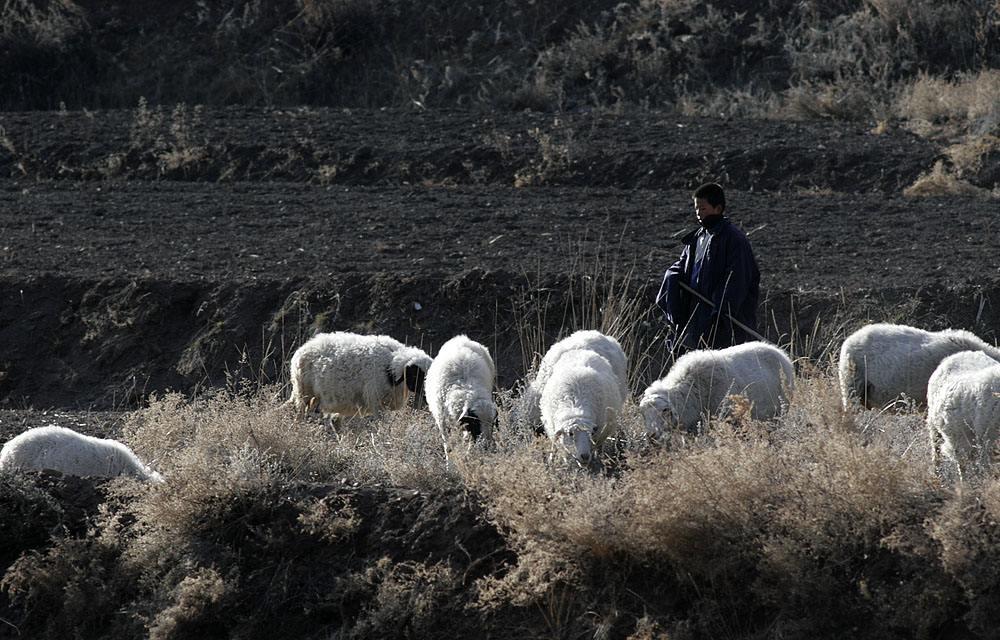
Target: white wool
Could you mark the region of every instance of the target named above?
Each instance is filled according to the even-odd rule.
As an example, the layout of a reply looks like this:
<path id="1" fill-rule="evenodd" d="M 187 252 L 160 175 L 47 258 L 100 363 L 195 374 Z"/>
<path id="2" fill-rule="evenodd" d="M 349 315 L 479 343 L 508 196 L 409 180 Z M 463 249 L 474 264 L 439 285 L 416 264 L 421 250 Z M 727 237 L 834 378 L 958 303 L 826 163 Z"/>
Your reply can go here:
<path id="1" fill-rule="evenodd" d="M 665 377 L 653 383 L 645 390 L 639 405 L 646 427 L 647 435 L 657 436 L 667 428 L 675 427 L 693 432 L 704 416 L 718 413 L 728 395 L 744 395 L 751 404 L 751 416 L 755 419 L 767 419 L 779 414 L 786 405 L 794 386 L 794 368 L 787 354 L 779 348 L 764 342 L 750 342 L 719 350 L 701 350 L 688 353 L 678 359 Z"/>
<path id="2" fill-rule="evenodd" d="M 563 352 L 552 368 L 540 395 L 540 405 L 541 417 L 546 433 L 555 445 L 581 462 L 589 462 L 592 446 L 599 445 L 618 430 L 618 419 L 624 400 L 620 380 L 612 366 L 604 356 L 588 349 L 575 349 Z"/>
<path id="3" fill-rule="evenodd" d="M 404 407 L 410 392 L 420 392 L 424 374 L 431 364 L 431 358 L 420 349 L 404 345 L 391 337 L 378 335 L 361 335 L 347 332 L 319 333 L 299 347 L 293 355 L 290 364 L 292 391 L 289 401 L 302 414 L 316 407 L 325 415 L 366 415 Z"/>
<path id="4" fill-rule="evenodd" d="M 563 355 L 569 352 L 583 349 L 592 351 L 604 357 L 610 365 L 618 384 L 621 397 L 625 398 L 629 396 L 627 362 L 627 357 L 619 342 L 614 338 L 595 330 L 579 330 L 552 345 L 541 360 L 535 377 L 525 389 L 520 402 L 520 421 L 530 426 L 537 425 L 541 417 L 540 408 L 540 400 L 541 394 L 556 365 Z"/>
<path id="5" fill-rule="evenodd" d="M 485 441 L 490 441 L 497 412 L 492 393 L 496 374 L 494 362 L 487 348 L 463 335 L 458 335 L 444 343 L 428 369 L 424 388 L 428 406 L 447 450 L 447 432 L 462 426 L 462 421 L 478 420 L 481 430 L 479 436 Z"/>
<path id="6" fill-rule="evenodd" d="M 921 406 L 926 405 L 928 380 L 941 361 L 953 354 L 963 351 L 981 351 L 1000 361 L 1000 351 L 968 331 L 951 329 L 933 332 L 903 325 L 881 323 L 868 325 L 851 334 L 844 342 L 840 350 L 839 375 L 844 408 L 858 404 L 871 408 L 882 408 L 892 403 L 904 394 Z"/>
<path id="7" fill-rule="evenodd" d="M 162 476 L 148 467 L 123 443 L 112 439 L 103 439 L 85 435 L 64 427 L 51 425 L 30 429 L 16 436 L 6 443 L 0 451 L 0 470 L 54 470 L 67 475 L 111 477 L 125 475 L 157 483 L 163 482 Z"/>
<path id="8" fill-rule="evenodd" d="M 927 390 L 928 415 L 927 422 L 932 448 L 932 466 L 937 467 L 937 441 L 940 436 L 940 454 L 958 464 L 960 477 L 968 475 L 972 467 L 984 468 L 989 464 L 1000 426 L 1000 363 L 981 351 L 963 351 L 945 358 L 930 377 Z"/>

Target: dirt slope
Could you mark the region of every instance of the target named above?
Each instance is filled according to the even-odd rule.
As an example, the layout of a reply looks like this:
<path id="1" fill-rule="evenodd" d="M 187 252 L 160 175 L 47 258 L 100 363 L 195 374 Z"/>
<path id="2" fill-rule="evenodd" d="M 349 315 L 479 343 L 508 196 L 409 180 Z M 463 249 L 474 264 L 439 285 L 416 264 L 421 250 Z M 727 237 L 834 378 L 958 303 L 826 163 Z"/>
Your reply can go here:
<path id="1" fill-rule="evenodd" d="M 600 270 L 630 275 L 628 288 L 651 302 L 663 270 L 677 256 L 679 236 L 693 225 L 689 188 L 705 180 L 720 179 L 729 187 L 730 215 L 749 231 L 763 274 L 766 326 L 776 339 L 812 330 L 816 317 L 867 293 L 862 309 L 877 311 L 881 298 L 918 301 L 925 323 L 965 325 L 991 336 L 997 312 L 992 301 L 1000 276 L 995 201 L 970 198 L 906 199 L 899 192 L 937 157 L 935 147 L 902 131 L 878 136 L 852 126 L 618 117 L 589 113 L 559 118 L 529 114 L 418 113 L 234 110 L 179 114 L 165 112 L 27 113 L 0 115 L 10 144 L 0 157 L 0 170 L 11 176 L 0 183 L 0 397 L 10 406 L 129 406 L 155 389 L 193 390 L 247 375 L 276 381 L 292 349 L 314 331 L 340 329 L 387 332 L 432 349 L 458 331 L 470 331 L 493 345 L 501 360 L 503 384 L 512 384 L 524 369 L 523 345 L 511 327 L 531 303 L 549 308 L 546 329 L 554 334 L 580 289 L 570 283 Z M 642 340 L 654 340 L 660 320 L 651 309 Z"/>

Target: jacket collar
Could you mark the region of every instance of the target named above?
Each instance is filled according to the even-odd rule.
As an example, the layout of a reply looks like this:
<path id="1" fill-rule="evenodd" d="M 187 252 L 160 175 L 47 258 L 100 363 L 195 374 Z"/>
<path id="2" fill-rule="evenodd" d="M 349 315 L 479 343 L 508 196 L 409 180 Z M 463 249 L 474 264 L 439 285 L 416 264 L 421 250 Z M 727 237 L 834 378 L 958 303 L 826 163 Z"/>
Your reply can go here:
<path id="1" fill-rule="evenodd" d="M 702 227 L 712 234 L 716 233 L 725 223 L 727 220 L 726 216 L 723 214 L 717 216 L 710 220 L 708 224 Z"/>
<path id="2" fill-rule="evenodd" d="M 711 234 L 715 234 L 717 232 L 728 222 L 728 218 L 724 215 L 720 215 L 719 217 L 711 221 L 707 228 L 700 225 L 685 235 L 681 241 L 685 244 L 693 244 L 695 241 L 698 235 L 703 229 L 707 231 Z"/>

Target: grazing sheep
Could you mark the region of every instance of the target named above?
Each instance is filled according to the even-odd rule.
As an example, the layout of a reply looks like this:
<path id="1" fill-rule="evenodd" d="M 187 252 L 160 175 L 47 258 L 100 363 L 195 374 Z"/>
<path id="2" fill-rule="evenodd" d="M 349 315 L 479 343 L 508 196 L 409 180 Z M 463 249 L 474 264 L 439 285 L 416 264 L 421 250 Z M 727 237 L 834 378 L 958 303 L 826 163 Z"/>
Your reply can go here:
<path id="1" fill-rule="evenodd" d="M 29 429 L 9 440 L 0 451 L 0 470 L 54 470 L 67 475 L 111 477 L 125 475 L 156 483 L 164 482 L 162 476 L 142 463 L 136 455 L 124 444 L 112 439 L 103 439 L 85 435 L 64 427 L 51 425 Z"/>
<path id="2" fill-rule="evenodd" d="M 540 405 L 541 394 L 557 363 L 566 352 L 583 349 L 592 351 L 604 357 L 610 364 L 618 382 L 621 396 L 625 399 L 629 394 L 628 383 L 627 358 L 619 342 L 614 338 L 595 330 L 579 330 L 552 345 L 543 358 L 534 379 L 525 390 L 520 402 L 520 421 L 527 425 L 535 426 L 538 433 L 542 432 L 537 426 L 541 418 Z"/>
<path id="3" fill-rule="evenodd" d="M 582 463 L 589 463 L 592 453 L 592 446 L 598 446 L 618 429 L 617 419 L 624 401 L 619 377 L 612 366 L 604 356 L 588 349 L 575 349 L 563 353 L 552 368 L 540 396 L 541 419 L 546 433 L 555 445 Z"/>
<path id="4" fill-rule="evenodd" d="M 839 375 L 844 409 L 859 404 L 867 408 L 883 408 L 895 402 L 903 393 L 921 406 L 926 405 L 928 380 L 941 361 L 948 356 L 963 351 L 981 351 L 1000 361 L 1000 350 L 991 346 L 970 332 L 962 330 L 947 330 L 932 332 L 904 325 L 886 324 L 874 324 L 863 327 L 846 338 L 840 350 Z"/>
<path id="5" fill-rule="evenodd" d="M 782 411 L 794 387 L 794 368 L 787 354 L 779 348 L 764 342 L 749 342 L 719 350 L 702 350 L 690 352 L 678 359 L 665 377 L 651 384 L 644 392 L 639 407 L 645 423 L 647 435 L 658 436 L 668 427 L 678 427 L 692 433 L 696 432 L 699 421 L 707 414 L 718 414 L 727 396 L 738 394 L 745 396 L 751 404 L 751 418 L 762 419 L 773 417 Z"/>
<path id="6" fill-rule="evenodd" d="M 460 426 L 464 437 L 489 441 L 497 414 L 492 394 L 496 374 L 494 362 L 487 348 L 463 335 L 459 335 L 444 343 L 428 369 L 425 384 L 426 401 L 445 445 L 445 453 L 447 457 L 447 430 Z"/>
<path id="7" fill-rule="evenodd" d="M 422 388 L 427 370 L 432 359 L 420 349 L 404 345 L 391 337 L 364 335 L 345 332 L 320 333 L 299 347 L 293 355 L 290 363 L 292 391 L 288 402 L 302 415 L 317 407 L 325 415 L 367 415 L 377 413 L 384 409 L 396 410 L 404 406 L 411 392 L 419 399 L 423 396 Z"/>
<path id="8" fill-rule="evenodd" d="M 970 464 L 982 469 L 989 463 L 1000 425 L 1000 363 L 981 351 L 964 351 L 944 358 L 930 377 L 927 388 L 928 417 L 927 422 L 930 437 L 932 465 L 936 471 L 938 466 L 937 445 L 940 436 L 941 454 L 957 464 L 960 478 L 969 473 Z"/>

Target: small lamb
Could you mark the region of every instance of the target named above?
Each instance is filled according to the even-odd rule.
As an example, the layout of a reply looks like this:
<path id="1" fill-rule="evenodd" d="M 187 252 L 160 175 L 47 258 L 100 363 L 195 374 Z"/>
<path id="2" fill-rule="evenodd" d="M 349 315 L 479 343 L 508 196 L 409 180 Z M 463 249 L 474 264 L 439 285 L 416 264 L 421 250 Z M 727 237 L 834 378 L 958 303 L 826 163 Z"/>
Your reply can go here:
<path id="1" fill-rule="evenodd" d="M 53 470 L 68 475 L 110 477 L 124 475 L 159 484 L 164 481 L 162 475 L 146 466 L 124 443 L 111 439 L 103 439 L 85 435 L 64 427 L 51 425 L 29 429 L 9 440 L 0 451 L 0 470 Z"/>

